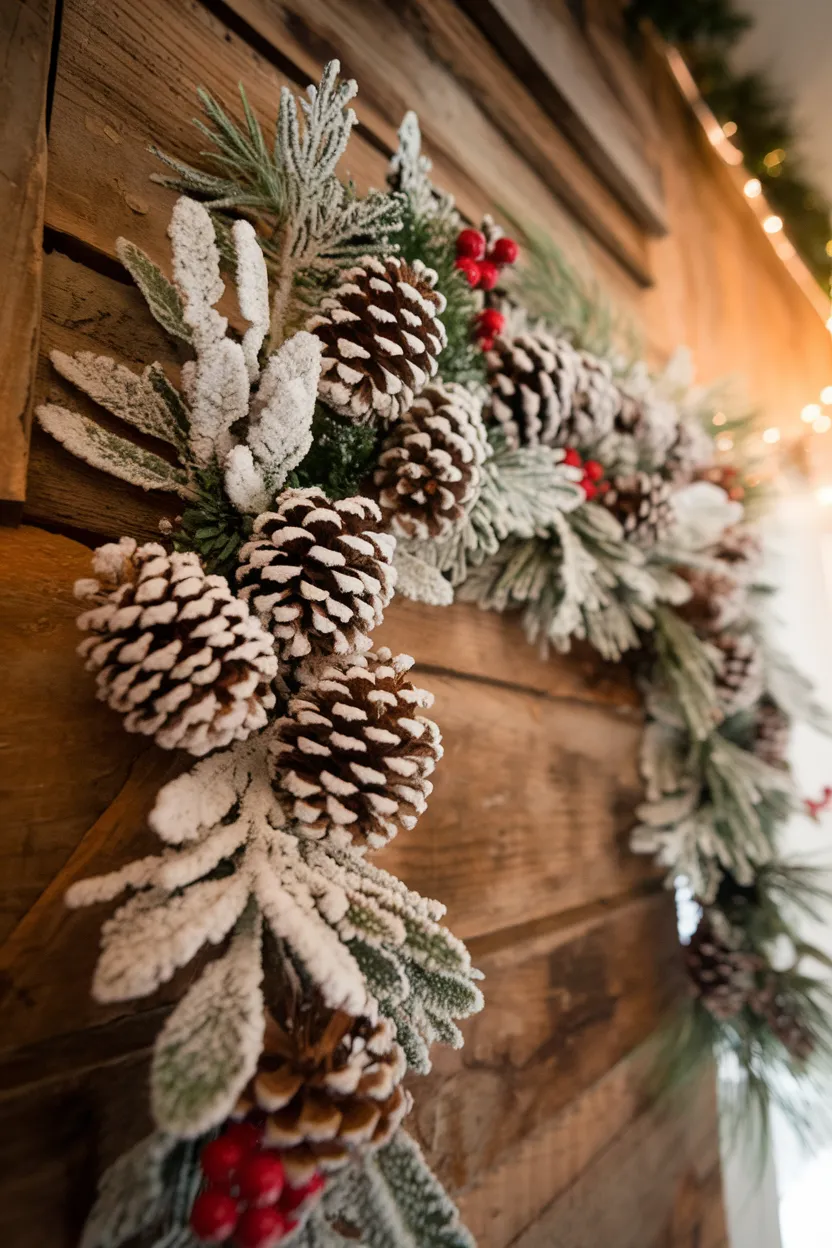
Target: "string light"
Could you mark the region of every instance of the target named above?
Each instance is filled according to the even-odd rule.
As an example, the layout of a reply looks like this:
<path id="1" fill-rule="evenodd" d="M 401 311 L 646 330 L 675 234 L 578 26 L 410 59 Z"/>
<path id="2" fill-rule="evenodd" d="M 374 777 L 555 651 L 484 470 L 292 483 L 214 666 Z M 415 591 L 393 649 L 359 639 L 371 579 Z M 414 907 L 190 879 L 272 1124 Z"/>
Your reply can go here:
<path id="1" fill-rule="evenodd" d="M 817 433 L 826 433 L 832 426 L 832 417 L 826 414 L 820 414 L 813 422 L 813 430 Z"/>
<path id="2" fill-rule="evenodd" d="M 766 217 L 763 222 L 763 228 L 765 232 L 771 235 L 780 232 L 783 227 L 782 219 L 778 216 L 773 214 Z"/>
<path id="3" fill-rule="evenodd" d="M 819 404 L 813 403 L 805 405 L 801 412 L 801 420 L 807 423 L 811 423 L 821 414 L 821 410 Z"/>
<path id="4" fill-rule="evenodd" d="M 832 405 L 832 385 L 828 385 L 820 392 L 820 399 L 823 404 L 828 405 Z"/>
<path id="5" fill-rule="evenodd" d="M 717 437 L 715 443 L 717 450 L 727 452 L 734 448 L 734 439 L 728 434 L 722 434 Z"/>
<path id="6" fill-rule="evenodd" d="M 736 123 L 729 120 L 722 125 L 723 132 L 727 138 L 733 137 L 737 132 L 738 127 Z"/>
<path id="7" fill-rule="evenodd" d="M 832 238 L 826 242 L 825 248 L 826 254 L 832 258 Z"/>
<path id="8" fill-rule="evenodd" d="M 759 179 L 755 178 L 751 178 L 745 182 L 743 190 L 747 198 L 752 199 L 760 195 L 762 191 L 762 185 Z"/>
<path id="9" fill-rule="evenodd" d="M 712 418 L 713 425 L 717 426 L 721 426 L 727 423 L 727 418 L 725 414 L 721 412 L 716 412 Z"/>
<path id="10" fill-rule="evenodd" d="M 775 427 L 770 427 L 763 431 L 762 436 L 763 441 L 769 444 L 774 444 L 780 441 L 781 435 L 779 428 Z"/>
<path id="11" fill-rule="evenodd" d="M 777 168 L 782 164 L 786 154 L 784 150 L 779 148 L 771 151 L 764 156 L 763 162 L 767 170 L 771 171 Z"/>
<path id="12" fill-rule="evenodd" d="M 816 496 L 818 503 L 822 506 L 832 506 L 832 485 L 828 485 L 817 489 Z"/>

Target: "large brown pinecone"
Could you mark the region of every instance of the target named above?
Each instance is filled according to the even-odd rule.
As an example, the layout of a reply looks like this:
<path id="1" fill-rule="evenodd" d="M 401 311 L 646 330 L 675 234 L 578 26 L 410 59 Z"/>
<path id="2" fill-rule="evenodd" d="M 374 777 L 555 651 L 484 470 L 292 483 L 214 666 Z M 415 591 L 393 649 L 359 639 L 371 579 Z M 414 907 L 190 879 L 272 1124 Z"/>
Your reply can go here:
<path id="1" fill-rule="evenodd" d="M 741 613 L 745 602 L 743 589 L 727 571 L 679 565 L 674 571 L 688 583 L 691 589 L 691 597 L 677 608 L 680 615 L 701 635 L 709 635 L 720 632 L 733 624 Z"/>
<path id="2" fill-rule="evenodd" d="M 341 284 L 322 301 L 319 312 L 307 321 L 307 329 L 317 335 L 323 344 L 319 395 L 330 407 L 357 423 L 394 420 L 411 407 L 414 399 L 437 371 L 437 360 L 448 339 L 440 317 L 446 306 L 445 297 L 434 288 L 438 274 L 418 261 L 409 264 L 397 256 L 381 260 L 366 256 L 356 267 L 344 272 Z"/>
<path id="3" fill-rule="evenodd" d="M 666 536 L 673 523 L 673 510 L 671 501 L 672 485 L 659 473 L 639 472 L 616 477 L 602 500 L 621 523 L 625 535 L 641 546 L 647 547 L 656 543 Z"/>
<path id="4" fill-rule="evenodd" d="M 724 531 L 719 541 L 710 553 L 728 565 L 733 576 L 743 584 L 753 580 L 762 558 L 763 548 L 759 535 L 745 525 L 738 525 Z"/>
<path id="5" fill-rule="evenodd" d="M 721 653 L 721 666 L 716 678 L 716 689 L 724 714 L 729 716 L 752 706 L 762 694 L 764 685 L 764 666 L 762 653 L 755 639 L 748 633 L 723 632 L 713 637 L 712 642 Z"/>
<path id="6" fill-rule="evenodd" d="M 487 441 L 478 401 L 462 386 L 451 383 L 431 386 L 417 398 L 408 412 L 394 425 L 381 453 L 374 476 L 374 481 L 386 525 L 398 537 L 424 540 L 444 537 L 464 516 L 466 507 L 476 495 L 487 450 Z"/>
<path id="7" fill-rule="evenodd" d="M 400 828 L 411 829 L 425 808 L 433 786 L 429 779 L 442 752 L 440 733 L 435 723 L 419 712 L 432 705 L 433 695 L 414 687 L 406 674 L 413 662 L 406 654 L 393 657 L 386 647 L 376 653 L 357 657 L 351 667 L 323 669 L 289 704 L 287 716 L 276 724 L 274 784 L 292 799 L 291 813 L 303 834 L 316 838 L 327 836 L 376 849 L 391 839 Z"/>
<path id="8" fill-rule="evenodd" d="M 263 1147 L 278 1149 L 290 1184 L 298 1186 L 310 1180 L 316 1170 L 333 1171 L 346 1165 L 356 1153 L 378 1148 L 387 1142 L 413 1103 L 401 1083 L 406 1070 L 406 1058 L 395 1038 L 395 1026 L 387 1019 L 358 1018 L 308 1002 L 297 1004 L 283 1024 L 267 1013 L 263 1050 L 256 1073 L 238 1102 L 234 1118 L 265 1114 Z"/>
<path id="9" fill-rule="evenodd" d="M 580 364 L 579 375 L 573 402 L 562 423 L 557 445 L 589 449 L 613 430 L 623 402 L 621 390 L 614 380 L 609 363 L 582 350 L 579 354 Z"/>
<path id="10" fill-rule="evenodd" d="M 695 932 L 684 951 L 686 967 L 694 993 L 714 1017 L 725 1020 L 735 1017 L 752 999 L 755 989 L 755 976 L 763 964 L 758 955 L 733 948 L 718 937 L 707 915 L 703 915 Z"/>
<path id="11" fill-rule="evenodd" d="M 393 593 L 396 573 L 391 564 L 396 540 L 381 530 L 381 511 L 373 500 L 357 497 L 331 502 L 318 487 L 287 490 L 278 497 L 276 511 L 262 514 L 255 522 L 251 539 L 240 551 L 240 565 L 237 571 L 240 593 L 274 635 L 281 655 L 288 660 L 359 652 L 370 648 L 368 633 L 380 622 Z"/>
<path id="12" fill-rule="evenodd" d="M 792 1057 L 799 1061 L 805 1061 L 810 1058 L 816 1046 L 816 1040 L 811 1030 L 801 1018 L 799 1006 L 790 992 L 781 974 L 771 970 L 767 976 L 762 988 L 755 993 L 750 1003 L 753 1010 L 766 1020 L 773 1033 L 780 1041 Z"/>
<path id="13" fill-rule="evenodd" d="M 197 757 L 247 737 L 264 726 L 276 699 L 270 685 L 278 670 L 272 640 L 244 601 L 234 596 L 224 577 L 206 574 L 194 552 L 168 555 L 160 545 L 152 543 L 139 547 L 133 539 L 124 538 L 117 544 L 107 544 L 96 551 L 92 567 L 98 578 L 76 582 L 76 596 L 95 604 L 78 618 L 78 626 L 92 634 L 78 646 L 89 670 L 97 673 L 98 697 L 123 714 L 126 730 L 151 736 L 164 749 L 182 748 Z"/>
<path id="14" fill-rule="evenodd" d="M 562 425 L 572 410 L 582 372 L 580 354 L 569 342 L 539 331 L 526 333 L 512 339 L 499 337 L 485 356 L 491 392 L 488 414 L 500 424 L 510 447 L 563 444 L 559 437 Z"/>
<path id="15" fill-rule="evenodd" d="M 782 768 L 786 767 L 790 736 L 790 719 L 772 699 L 766 696 L 760 701 L 755 710 L 753 753 L 769 765 Z"/>

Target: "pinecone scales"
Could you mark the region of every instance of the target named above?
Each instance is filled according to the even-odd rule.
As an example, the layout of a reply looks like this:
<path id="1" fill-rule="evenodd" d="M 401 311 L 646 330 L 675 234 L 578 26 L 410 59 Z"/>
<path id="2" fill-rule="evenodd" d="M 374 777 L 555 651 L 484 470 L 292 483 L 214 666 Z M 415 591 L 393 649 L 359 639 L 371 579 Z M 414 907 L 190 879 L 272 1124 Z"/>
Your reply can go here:
<path id="1" fill-rule="evenodd" d="M 755 989 L 755 973 L 764 965 L 757 955 L 732 948 L 719 938 L 707 915 L 703 915 L 698 927 L 685 950 L 685 961 L 693 992 L 714 1017 L 723 1021 L 736 1017 L 751 1000 Z"/>
<path id="2" fill-rule="evenodd" d="M 241 595 L 271 630 L 281 654 L 287 661 L 365 651 L 372 644 L 367 634 L 380 622 L 393 593 L 396 575 L 392 563 L 396 539 L 380 531 L 381 512 L 373 500 L 357 497 L 331 502 L 319 488 L 285 490 L 278 498 L 276 511 L 262 514 L 255 522 L 251 540 L 242 548 L 237 576 Z"/>
<path id="3" fill-rule="evenodd" d="M 642 547 L 653 545 L 664 538 L 672 526 L 674 518 L 671 496 L 672 491 L 670 483 L 659 473 L 636 472 L 631 474 L 614 478 L 611 487 L 603 497 L 603 502 L 613 513 L 622 525 L 625 535 Z"/>
<path id="4" fill-rule="evenodd" d="M 713 638 L 713 643 L 721 653 L 721 665 L 716 680 L 716 689 L 724 715 L 730 716 L 753 705 L 763 693 L 765 678 L 763 654 L 755 638 L 749 633 L 722 632 Z"/>
<path id="5" fill-rule="evenodd" d="M 356 1153 L 375 1149 L 387 1142 L 411 1107 L 410 1094 L 400 1085 L 406 1070 L 406 1058 L 395 1038 L 395 1026 L 387 1019 L 354 1018 L 345 1013 L 328 1011 L 317 1003 L 297 1004 L 283 1025 L 267 1013 L 263 1052 L 256 1072 L 238 1104 L 235 1117 L 243 1118 L 253 1114 L 265 1115 L 263 1146 L 278 1150 L 289 1181 L 296 1186 L 308 1181 L 318 1169 L 326 1172 L 341 1169 Z"/>
<path id="6" fill-rule="evenodd" d="M 358 423 L 395 420 L 412 405 L 414 398 L 437 372 L 437 360 L 448 339 L 440 317 L 447 304 L 443 295 L 434 289 L 438 275 L 419 261 L 409 264 L 397 256 L 381 260 L 368 257 L 343 274 L 342 284 L 323 300 L 319 312 L 308 321 L 307 329 L 319 337 L 323 345 L 319 395 L 331 408 Z"/>
<path id="7" fill-rule="evenodd" d="M 326 669 L 289 704 L 287 716 L 278 722 L 274 746 L 274 786 L 287 797 L 290 812 L 302 834 L 318 839 L 328 836 L 338 842 L 378 848 L 388 842 L 400 828 L 411 829 L 423 811 L 433 787 L 429 778 L 443 752 L 437 725 L 419 712 L 433 703 L 432 695 L 414 687 L 405 675 L 414 661 L 404 654 L 395 657 L 384 647 L 375 654 L 357 657 L 351 667 Z"/>
<path id="8" fill-rule="evenodd" d="M 268 712 L 276 702 L 270 685 L 278 670 L 271 637 L 221 576 L 206 575 L 195 553 L 167 554 L 161 546 L 153 543 L 138 547 L 133 539 L 123 538 L 120 543 L 106 545 L 96 552 L 92 566 L 100 579 L 78 581 L 75 594 L 97 604 L 79 617 L 78 626 L 92 633 L 79 647 L 88 669 L 97 673 L 98 696 L 123 715 L 126 730 L 151 736 L 163 749 L 181 748 L 197 756 L 245 738 L 266 725 Z"/>
<path id="9" fill-rule="evenodd" d="M 475 496 L 480 482 L 480 469 L 489 448 L 478 401 L 462 386 L 451 383 L 428 387 L 394 427 L 383 448 L 373 477 L 386 526 L 398 537 L 426 540 L 444 537 L 464 516 L 466 507 Z"/>

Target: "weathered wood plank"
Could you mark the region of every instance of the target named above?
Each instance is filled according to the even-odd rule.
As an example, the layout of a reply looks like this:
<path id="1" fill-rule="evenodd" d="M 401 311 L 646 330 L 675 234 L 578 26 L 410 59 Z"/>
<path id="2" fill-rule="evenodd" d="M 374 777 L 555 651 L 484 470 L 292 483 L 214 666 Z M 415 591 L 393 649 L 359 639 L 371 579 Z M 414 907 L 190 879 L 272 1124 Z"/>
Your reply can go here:
<path id="1" fill-rule="evenodd" d="M 502 948 L 483 951 L 491 942 L 471 941 L 472 956 L 485 975 L 486 1010 L 465 1024 L 466 1045 L 461 1051 L 434 1050 L 435 1069 L 426 1080 L 414 1081 L 413 1127 L 445 1182 L 458 1191 L 483 1193 L 493 1169 L 507 1165 L 524 1140 L 543 1128 L 653 1033 L 657 1020 L 683 989 L 672 896 L 661 893 L 641 898 L 625 898 L 612 907 L 595 906 L 585 918 L 571 910 L 547 932 L 521 940 L 504 932 Z"/>
<path id="2" fill-rule="evenodd" d="M 298 44 L 317 59 L 339 56 L 358 81 L 362 93 L 392 131 L 406 108 L 417 109 L 430 156 L 437 158 L 437 180 L 453 193 L 459 170 L 485 193 L 480 209 L 503 205 L 522 220 L 531 218 L 548 227 L 563 216 L 556 203 L 563 204 L 584 229 L 642 286 L 650 283 L 643 235 L 539 106 L 536 97 L 513 74 L 475 24 L 450 0 L 409 0 L 392 8 L 381 0 L 361 0 L 346 7 L 321 0 L 230 0 L 230 7 L 277 47 L 293 55 Z M 479 154 L 488 150 L 487 163 Z"/>
<path id="3" fill-rule="evenodd" d="M 25 495 L 34 375 L 38 356 L 43 217 L 46 176 L 46 98 L 56 0 L 8 0 L 0 10 L 0 218 L 4 223 L 0 244 L 0 271 L 3 275 L 3 297 L 0 303 L 0 521 L 18 520 Z"/>

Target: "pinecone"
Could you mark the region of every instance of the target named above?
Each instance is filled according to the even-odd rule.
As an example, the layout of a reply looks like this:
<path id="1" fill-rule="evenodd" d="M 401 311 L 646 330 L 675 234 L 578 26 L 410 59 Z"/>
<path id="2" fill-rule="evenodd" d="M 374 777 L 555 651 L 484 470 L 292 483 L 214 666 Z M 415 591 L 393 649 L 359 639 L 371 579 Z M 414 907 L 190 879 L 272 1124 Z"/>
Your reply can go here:
<path id="1" fill-rule="evenodd" d="M 722 654 L 721 667 L 716 679 L 716 688 L 724 714 L 730 716 L 753 705 L 762 695 L 764 684 L 764 666 L 761 650 L 751 634 L 724 632 L 712 637 L 712 642 Z"/>
<path id="2" fill-rule="evenodd" d="M 755 1012 L 765 1019 L 774 1034 L 784 1046 L 792 1057 L 799 1061 L 806 1061 L 815 1050 L 815 1037 L 800 1017 L 799 1006 L 788 989 L 782 975 L 772 971 L 767 976 L 762 989 L 755 993 L 750 1003 Z"/>
<path id="3" fill-rule="evenodd" d="M 580 355 L 570 343 L 541 331 L 523 334 L 510 340 L 499 337 L 485 356 L 491 390 L 489 415 L 503 427 L 509 446 L 562 445 L 559 436 L 562 424 L 571 412 L 582 371 Z"/>
<path id="4" fill-rule="evenodd" d="M 742 589 L 728 572 L 687 566 L 679 566 L 674 571 L 690 585 L 692 593 L 688 601 L 677 607 L 678 612 L 699 634 L 708 635 L 720 632 L 735 622 L 741 613 L 745 601 Z"/>
<path id="5" fill-rule="evenodd" d="M 725 530 L 718 543 L 710 553 L 729 566 L 731 574 L 737 581 L 746 584 L 754 578 L 762 558 L 763 550 L 759 536 L 746 526 L 740 525 Z"/>
<path id="6" fill-rule="evenodd" d="M 765 695 L 755 709 L 754 739 L 753 750 L 756 756 L 771 766 L 783 768 L 787 767 L 787 759 L 790 737 L 790 719 L 772 699 Z"/>
<path id="7" fill-rule="evenodd" d="M 686 967 L 694 993 L 715 1018 L 725 1020 L 735 1017 L 748 1004 L 755 990 L 755 973 L 762 968 L 762 961 L 757 955 L 733 948 L 718 937 L 709 918 L 704 913 L 696 931 L 684 951 Z"/>
<path id="8" fill-rule="evenodd" d="M 369 631 L 379 623 L 392 596 L 396 577 L 392 562 L 396 539 L 380 531 L 381 513 L 376 503 L 360 496 L 331 502 L 319 488 L 285 490 L 277 499 L 277 511 L 262 514 L 255 522 L 251 539 L 241 550 L 237 575 L 242 599 L 246 599 L 275 636 L 281 655 L 288 660 L 357 652 L 370 648 Z"/>
<path id="9" fill-rule="evenodd" d="M 355 267 L 344 273 L 341 285 L 322 301 L 320 311 L 307 322 L 307 329 L 319 336 L 323 344 L 319 395 L 330 407 L 357 423 L 394 420 L 411 407 L 414 399 L 437 371 L 437 358 L 448 341 L 444 326 L 439 318 L 447 303 L 444 296 L 434 289 L 438 274 L 417 260 L 412 265 L 395 256 L 381 261 L 367 256 Z"/>
<path id="10" fill-rule="evenodd" d="M 581 448 L 590 448 L 613 430 L 623 402 L 621 390 L 613 379 L 609 363 L 582 350 L 579 354 L 580 368 L 574 399 L 561 427 L 557 445 Z"/>
<path id="11" fill-rule="evenodd" d="M 168 555 L 160 545 L 152 543 L 139 547 L 133 539 L 124 538 L 117 544 L 108 544 L 96 550 L 92 567 L 100 579 L 79 580 L 75 587 L 76 596 L 96 603 L 78 618 L 79 627 L 92 633 L 77 649 L 86 660 L 86 669 L 97 673 L 98 697 L 123 715 L 126 730 L 151 736 L 162 749 L 182 748 L 197 757 L 247 737 L 264 726 L 276 699 L 270 685 L 278 670 L 271 638 L 241 599 L 235 597 L 224 577 L 206 574 L 194 552 Z"/>
<path id="12" fill-rule="evenodd" d="M 443 537 L 464 516 L 466 505 L 475 497 L 481 477 L 480 468 L 487 454 L 487 441 L 478 401 L 462 386 L 452 383 L 433 386 L 424 392 L 391 431 L 380 456 L 374 479 L 386 526 L 398 537 L 424 540 Z"/>
<path id="13" fill-rule="evenodd" d="M 603 501 L 620 522 L 626 536 L 631 538 L 640 546 L 650 546 L 662 539 L 672 526 L 674 517 L 671 501 L 671 484 L 659 473 L 636 472 L 632 474 L 615 477 L 611 483 L 611 487 L 603 497 Z"/>
<path id="14" fill-rule="evenodd" d="M 406 1058 L 395 1038 L 395 1027 L 388 1019 L 355 1018 L 341 1011 L 332 1012 L 318 1003 L 297 1004 L 283 1025 L 267 1012 L 263 1051 L 255 1074 L 238 1103 L 234 1118 L 265 1114 L 263 1147 L 278 1150 L 289 1182 L 297 1187 L 310 1180 L 318 1169 L 325 1172 L 341 1169 L 355 1154 L 384 1145 L 412 1106 L 411 1096 L 400 1084 L 406 1069 Z"/>
<path id="15" fill-rule="evenodd" d="M 358 657 L 348 669 L 328 668 L 319 673 L 316 680 L 289 702 L 288 715 L 277 723 L 274 784 L 294 799 L 291 812 L 304 834 L 317 839 L 325 836 L 378 848 L 391 839 L 400 828 L 411 829 L 424 809 L 433 786 L 428 779 L 442 753 L 438 726 L 418 712 L 433 705 L 432 695 L 414 687 L 405 675 L 414 661 L 404 654 L 394 658 L 386 647 L 373 654 Z"/>

